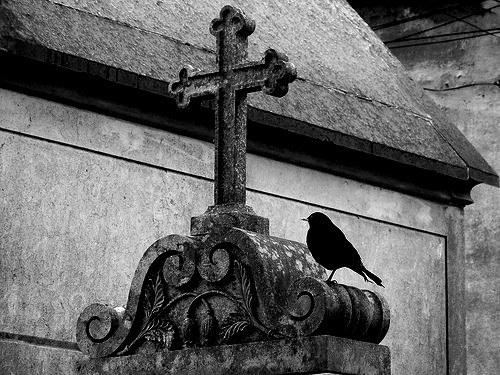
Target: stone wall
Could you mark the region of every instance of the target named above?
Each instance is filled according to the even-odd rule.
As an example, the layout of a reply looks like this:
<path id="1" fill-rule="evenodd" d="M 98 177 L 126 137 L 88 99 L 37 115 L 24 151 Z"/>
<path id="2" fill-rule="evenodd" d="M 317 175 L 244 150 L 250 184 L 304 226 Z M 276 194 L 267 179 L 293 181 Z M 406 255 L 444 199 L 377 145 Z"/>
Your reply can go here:
<path id="1" fill-rule="evenodd" d="M 393 49 L 393 53 L 402 61 L 412 77 L 424 87 L 437 91 L 426 91 L 496 171 L 500 171 L 500 86 L 493 85 L 500 80 L 500 34 L 451 42 Z M 466 243 L 467 347 L 467 359 L 468 373 L 472 375 L 494 374 L 500 366 L 498 347 L 500 340 L 500 250 L 500 189 L 491 186 L 481 185 L 472 190 L 472 197 L 475 203 L 465 209 Z M 390 7 L 384 4 L 369 7 L 361 6 L 357 9 L 364 19 L 372 26 L 399 19 L 414 16 L 432 10 L 428 5 L 410 1 L 402 5 Z M 463 17 L 487 8 L 492 10 L 465 18 L 465 21 L 484 29 L 500 27 L 500 4 L 494 1 L 484 1 L 456 8 L 451 14 Z M 389 40 L 448 22 L 451 18 L 436 11 L 435 15 L 377 31 L 382 40 Z M 420 36 L 477 30 L 464 22 L 453 22 L 446 26 L 438 28 Z M 439 7 L 446 8 L 457 2 L 441 2 Z M 481 84 L 449 90 L 453 88 L 477 83 Z M 441 39 L 427 39 L 433 42 Z"/>
<path id="2" fill-rule="evenodd" d="M 81 355 L 75 351 L 75 325 L 79 313 L 93 301 L 122 306 L 125 302 L 135 268 L 144 251 L 157 239 L 172 233 L 188 234 L 190 217 L 202 213 L 212 202 L 212 145 L 179 135 L 11 91 L 0 89 L 0 163 L 1 167 L 0 246 L 2 253 L 0 265 L 0 354 L 0 373 L 16 374 L 35 373 L 45 374 L 72 373 L 74 360 Z M 392 313 L 390 331 L 382 343 L 392 348 L 393 374 L 444 374 L 446 370 L 446 255 L 460 248 L 461 210 L 320 172 L 248 154 L 248 202 L 258 214 L 269 218 L 271 235 L 304 242 L 307 226 L 301 219 L 316 211 L 324 211 L 339 225 L 360 252 L 368 268 L 381 277 L 387 287 L 380 291 L 388 300 Z M 342 269 L 335 275 L 339 281 L 367 289 L 374 288 L 352 272 Z"/>

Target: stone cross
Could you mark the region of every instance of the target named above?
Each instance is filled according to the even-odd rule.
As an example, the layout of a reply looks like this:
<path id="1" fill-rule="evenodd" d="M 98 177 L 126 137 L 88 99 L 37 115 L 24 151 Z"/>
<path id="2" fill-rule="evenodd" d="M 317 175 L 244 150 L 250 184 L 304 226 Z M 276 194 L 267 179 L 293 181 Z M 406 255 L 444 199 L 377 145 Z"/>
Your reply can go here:
<path id="1" fill-rule="evenodd" d="M 238 205 L 245 206 L 246 198 L 246 133 L 247 111 L 247 93 L 263 90 L 266 94 L 281 97 L 287 93 L 289 84 L 296 78 L 296 70 L 285 55 L 269 48 L 261 62 L 242 62 L 247 54 L 247 38 L 255 30 L 255 22 L 244 15 L 242 11 L 231 6 L 224 6 L 220 12 L 220 16 L 211 22 L 210 31 L 217 39 L 217 56 L 218 70 L 214 72 L 195 73 L 191 67 L 185 67 L 179 71 L 179 80 L 169 84 L 169 93 L 175 95 L 178 107 L 187 107 L 192 98 L 205 99 L 216 98 L 215 137 L 215 205 Z"/>

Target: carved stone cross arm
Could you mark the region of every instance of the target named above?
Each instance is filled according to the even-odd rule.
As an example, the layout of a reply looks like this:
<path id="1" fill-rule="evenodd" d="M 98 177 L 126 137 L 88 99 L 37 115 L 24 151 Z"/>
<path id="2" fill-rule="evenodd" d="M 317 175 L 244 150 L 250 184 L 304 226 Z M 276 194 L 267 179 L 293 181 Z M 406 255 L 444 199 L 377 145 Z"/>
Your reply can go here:
<path id="1" fill-rule="evenodd" d="M 230 76 L 217 72 L 210 72 L 206 73 L 197 71 L 189 65 L 181 69 L 179 73 L 179 80 L 171 83 L 169 89 L 170 93 L 176 97 L 177 105 L 183 109 L 188 106 L 192 98 L 205 99 L 210 99 L 215 98 L 219 90 L 231 89 L 237 92 L 246 93 L 261 91 L 269 95 L 278 97 L 282 97 L 288 93 L 288 84 L 296 78 L 296 70 L 293 64 L 289 63 L 287 56 L 272 49 L 268 49 L 265 53 L 262 62 L 253 62 L 236 65 Z"/>

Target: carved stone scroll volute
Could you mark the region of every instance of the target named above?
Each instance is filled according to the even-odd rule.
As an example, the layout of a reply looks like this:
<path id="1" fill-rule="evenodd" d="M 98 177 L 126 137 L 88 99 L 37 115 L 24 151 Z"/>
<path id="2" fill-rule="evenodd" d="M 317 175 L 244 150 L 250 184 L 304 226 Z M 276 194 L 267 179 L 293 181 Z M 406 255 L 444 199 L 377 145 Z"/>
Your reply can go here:
<path id="1" fill-rule="evenodd" d="M 93 304 L 87 307 L 81 314 L 77 323 L 76 338 L 80 350 L 92 357 L 105 357 L 120 354 L 127 351 L 132 343 L 137 343 L 137 337 L 149 332 L 142 333 L 147 322 L 141 325 L 140 318 L 147 321 L 158 314 L 159 296 L 155 296 L 156 300 L 150 308 L 155 310 L 148 312 L 148 293 L 152 294 L 149 288 L 155 288 L 152 283 L 158 282 L 155 272 L 159 272 L 159 263 L 170 257 L 182 258 L 175 269 L 175 273 L 178 274 L 177 279 L 182 282 L 188 278 L 190 273 L 194 274 L 194 269 L 189 263 L 193 248 L 198 240 L 189 237 L 177 235 L 170 235 L 159 240 L 149 247 L 140 261 L 132 281 L 126 307 L 113 307 L 101 304 Z M 156 291 L 164 292 L 162 284 L 156 284 Z"/>
<path id="2" fill-rule="evenodd" d="M 296 336 L 307 336 L 313 334 L 326 333 L 338 336 L 343 335 L 352 315 L 352 308 L 349 296 L 341 286 L 337 285 L 329 285 L 322 281 L 310 277 L 306 277 L 297 280 L 293 283 L 289 291 L 288 304 L 288 311 L 290 318 L 290 323 L 295 329 Z"/>
<path id="3" fill-rule="evenodd" d="M 335 283 L 329 283 L 310 277 L 305 277 L 294 282 L 289 290 L 288 299 L 289 323 L 297 336 L 304 336 L 325 334 L 375 343 L 379 343 L 385 336 L 388 330 L 390 322 L 390 314 L 385 298 L 373 292 Z"/>

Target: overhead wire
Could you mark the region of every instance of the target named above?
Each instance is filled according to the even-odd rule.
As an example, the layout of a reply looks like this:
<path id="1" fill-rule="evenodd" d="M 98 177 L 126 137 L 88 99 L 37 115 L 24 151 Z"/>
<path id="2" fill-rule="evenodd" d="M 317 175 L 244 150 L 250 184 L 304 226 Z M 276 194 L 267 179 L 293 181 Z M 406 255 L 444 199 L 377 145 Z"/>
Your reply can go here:
<path id="1" fill-rule="evenodd" d="M 448 7 L 447 7 L 440 9 L 436 9 L 432 11 L 423 13 L 413 16 L 385 23 L 378 25 L 373 26 L 372 29 L 374 31 L 386 28 L 409 22 L 430 16 L 441 13 L 443 11 L 453 10 L 459 6 L 461 6 L 459 4 L 455 4 L 455 5 Z"/>
<path id="2" fill-rule="evenodd" d="M 377 25 L 371 26 L 374 31 L 399 25 L 405 23 L 420 19 L 452 10 L 463 6 L 463 3 L 456 3 L 453 5 L 448 7 L 437 9 L 427 12 L 418 14 L 414 16 L 404 18 L 397 20 L 392 21 Z M 482 10 L 486 12 L 498 7 L 498 5 Z M 500 4 L 500 0 L 492 0 L 499 4 Z"/>
<path id="3" fill-rule="evenodd" d="M 384 41 L 384 43 L 391 43 L 398 42 L 404 40 L 409 37 L 422 34 L 448 25 L 457 22 L 457 20 L 451 20 L 441 24 L 422 30 L 394 39 L 388 41 Z M 465 18 L 470 17 L 469 15 Z"/>
<path id="4" fill-rule="evenodd" d="M 482 32 L 478 30 L 474 30 L 472 31 L 463 31 L 451 33 L 446 33 L 438 34 L 430 36 L 424 36 L 404 39 L 404 41 L 422 40 L 431 39 L 450 36 L 464 35 L 471 34 L 476 34 Z M 495 33 L 500 32 L 500 27 L 496 27 L 494 28 L 484 29 L 483 31 L 487 32 L 486 31 Z"/>
<path id="5" fill-rule="evenodd" d="M 498 80 L 492 83 L 490 82 L 482 82 L 466 84 L 458 86 L 440 89 L 426 88 L 427 87 L 422 88 L 427 91 L 439 92 L 446 91 L 450 91 L 469 87 L 478 86 L 496 86 L 500 88 L 500 80 Z"/>
<path id="6" fill-rule="evenodd" d="M 468 25 L 477 29 L 481 31 L 485 31 L 485 30 L 474 24 L 465 20 L 465 19 L 460 18 L 446 12 L 443 12 L 443 15 L 444 14 Z M 487 34 L 491 35 L 500 39 L 500 37 L 496 35 L 490 33 L 486 31 Z M 500 5 L 495 6 L 497 7 L 500 6 Z"/>
<path id="7" fill-rule="evenodd" d="M 466 19 L 477 14 L 476 12 L 462 17 L 458 17 L 450 14 L 443 11 L 442 13 L 454 19 L 435 26 L 406 35 L 401 37 L 386 41 L 383 42 L 387 44 L 392 43 L 402 42 L 410 40 L 427 39 L 436 38 L 444 36 L 446 34 L 413 38 L 413 37 L 448 25 L 457 22 L 463 22 L 479 30 L 475 33 L 481 32 L 483 34 L 462 37 L 460 38 L 453 38 L 445 40 L 435 41 L 422 43 L 408 44 L 404 45 L 390 46 L 391 49 L 409 47 L 441 43 L 474 38 L 489 35 L 500 38 L 497 34 L 496 27 L 494 30 L 488 29 L 483 29 L 478 26 L 466 21 Z M 499 4 L 485 9 L 487 11 L 500 7 L 500 0 L 493 0 Z M 461 35 L 468 34 L 471 32 L 463 32 L 457 33 L 454 35 Z"/>
<path id="8" fill-rule="evenodd" d="M 454 19 L 430 28 L 409 34 L 405 36 L 384 42 L 385 43 L 392 43 L 441 38 L 445 37 L 463 35 L 468 35 L 462 37 L 436 41 L 402 45 L 390 47 L 391 49 L 442 43 L 474 38 L 488 35 L 500 38 L 497 34 L 500 33 L 500 27 L 485 29 L 467 21 L 466 19 L 477 14 L 475 13 L 462 17 L 457 17 L 447 12 L 461 6 L 456 5 L 449 7 L 435 10 L 393 21 L 371 27 L 374 31 L 398 25 L 427 17 L 437 14 L 443 14 Z M 456 22 L 462 22 L 477 29 L 473 31 L 466 31 L 451 33 L 446 33 L 430 36 L 413 37 L 415 36 Z M 428 88 L 422 88 L 427 91 L 442 92 L 455 90 L 477 86 L 495 86 L 500 88 L 500 78 L 494 82 L 481 82 L 466 84 L 458 86 L 440 89 Z M 483 10 L 490 11 L 496 8 L 500 7 L 500 0 L 492 0 L 499 4 Z"/>
<path id="9" fill-rule="evenodd" d="M 453 38 L 444 40 L 427 42 L 410 44 L 391 46 L 388 47 L 391 49 L 395 49 L 409 47 L 420 46 L 427 45 L 436 44 L 455 41 L 475 38 L 490 35 L 488 34 L 483 33 L 483 34 L 469 36 L 458 38 Z"/>
<path id="10" fill-rule="evenodd" d="M 473 13 L 466 16 L 453 18 L 455 19 L 448 21 L 447 21 L 438 25 L 403 36 L 392 40 L 386 41 L 383 43 L 389 43 L 396 42 L 402 40 L 404 40 L 410 37 L 431 31 L 448 25 L 456 22 L 464 20 L 475 15 L 477 13 Z M 490 10 L 495 8 L 500 7 L 500 4 L 489 8 L 486 10 Z"/>

